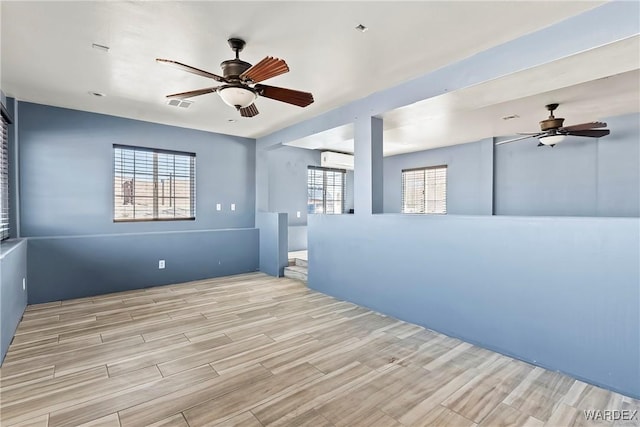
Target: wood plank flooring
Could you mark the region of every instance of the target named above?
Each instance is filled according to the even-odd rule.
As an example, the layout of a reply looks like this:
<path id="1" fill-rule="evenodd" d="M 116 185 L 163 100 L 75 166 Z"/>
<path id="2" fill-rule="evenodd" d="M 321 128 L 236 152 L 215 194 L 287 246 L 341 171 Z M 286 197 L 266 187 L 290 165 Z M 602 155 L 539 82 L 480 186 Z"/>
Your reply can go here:
<path id="1" fill-rule="evenodd" d="M 301 282 L 255 273 L 27 307 L 0 373 L 0 419 L 2 426 L 314 426 L 553 426 L 640 426 L 639 420 L 587 422 L 584 410 L 639 410 L 640 402 L 419 327 L 307 289 Z"/>

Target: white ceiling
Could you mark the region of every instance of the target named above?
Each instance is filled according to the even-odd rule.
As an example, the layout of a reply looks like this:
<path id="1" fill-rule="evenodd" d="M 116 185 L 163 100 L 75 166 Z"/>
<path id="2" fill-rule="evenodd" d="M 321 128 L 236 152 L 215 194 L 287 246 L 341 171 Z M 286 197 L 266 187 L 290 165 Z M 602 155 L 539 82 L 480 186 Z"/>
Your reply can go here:
<path id="1" fill-rule="evenodd" d="M 521 132 L 535 132 L 539 130 L 538 122 L 549 115 L 544 106 L 551 103 L 560 103 L 556 116 L 565 118 L 567 125 L 599 120 L 613 116 L 640 111 L 640 37 L 636 36 L 587 51 L 540 66 L 429 99 L 385 113 L 382 117 L 384 121 L 384 155 L 392 155 L 475 141 L 489 137 L 511 135 Z M 287 144 L 299 147 L 353 153 L 353 126 L 343 126 L 297 140 Z M 505 120 L 501 118 L 516 115 L 515 119 Z"/>
<path id="2" fill-rule="evenodd" d="M 248 137 L 259 137 L 402 82 L 595 7 L 604 2 L 497 2 L 493 1 L 385 2 L 234 2 L 3 2 L 1 6 L 1 87 L 6 94 L 21 100 Z M 217 85 L 211 80 L 155 63 L 155 57 L 171 58 L 218 74 L 220 61 L 233 57 L 226 41 L 230 36 L 246 38 L 248 44 L 240 58 L 254 63 L 268 55 L 285 58 L 292 71 L 268 81 L 268 84 L 313 92 L 316 102 L 305 109 L 266 99 L 256 101 L 261 114 L 251 119 L 240 118 L 214 94 L 192 98 L 196 102 L 187 109 L 166 106 L 164 98 L 166 94 Z M 92 43 L 110 46 L 108 53 L 91 48 Z M 370 28 L 364 34 L 353 29 L 360 23 Z M 92 97 L 88 92 L 104 92 L 106 97 Z M 227 121 L 237 117 L 235 124 Z M 402 123 L 402 112 L 397 118 Z"/>

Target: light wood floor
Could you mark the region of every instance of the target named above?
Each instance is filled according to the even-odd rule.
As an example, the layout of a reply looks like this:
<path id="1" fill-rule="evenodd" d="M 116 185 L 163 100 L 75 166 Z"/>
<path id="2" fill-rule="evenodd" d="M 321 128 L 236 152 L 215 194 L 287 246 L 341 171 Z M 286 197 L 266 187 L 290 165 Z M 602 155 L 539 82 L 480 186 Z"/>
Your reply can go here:
<path id="1" fill-rule="evenodd" d="M 584 410 L 638 410 L 640 402 L 451 338 L 309 290 L 301 282 L 257 273 L 28 307 L 1 370 L 1 425 L 45 426 L 187 426 L 218 425 L 363 426 L 549 426 L 592 425 L 584 419 Z M 634 421 L 615 425 L 637 425 Z"/>

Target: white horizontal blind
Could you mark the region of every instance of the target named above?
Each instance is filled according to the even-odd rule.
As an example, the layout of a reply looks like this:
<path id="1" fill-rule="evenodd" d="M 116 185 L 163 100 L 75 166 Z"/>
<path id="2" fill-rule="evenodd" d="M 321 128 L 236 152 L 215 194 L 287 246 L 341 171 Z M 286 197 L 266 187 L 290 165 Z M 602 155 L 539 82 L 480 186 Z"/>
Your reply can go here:
<path id="1" fill-rule="evenodd" d="M 114 145 L 114 221 L 164 220 L 195 219 L 195 154 L 116 145 Z"/>
<path id="2" fill-rule="evenodd" d="M 346 182 L 345 180 L 346 170 L 308 166 L 308 213 L 340 214 L 344 213 L 345 199 L 345 190 Z"/>
<path id="3" fill-rule="evenodd" d="M 447 165 L 433 167 L 405 170 L 402 171 L 402 213 L 446 214 L 447 210 Z"/>
<path id="4" fill-rule="evenodd" d="M 425 205 L 425 174 L 423 169 L 418 170 L 402 171 L 402 213 L 424 213 Z"/>
<path id="5" fill-rule="evenodd" d="M 0 241 L 9 238 L 9 194 L 8 149 L 8 123 L 4 116 L 1 119 L 2 123 L 2 127 L 0 155 Z"/>
<path id="6" fill-rule="evenodd" d="M 318 169 L 309 167 L 308 170 L 308 213 L 324 213 L 324 175 L 323 171 Z"/>
<path id="7" fill-rule="evenodd" d="M 434 214 L 446 214 L 447 210 L 446 206 L 447 194 L 447 166 L 440 166 L 438 167 L 427 168 L 425 171 L 426 195 L 426 200 L 425 213 Z"/>

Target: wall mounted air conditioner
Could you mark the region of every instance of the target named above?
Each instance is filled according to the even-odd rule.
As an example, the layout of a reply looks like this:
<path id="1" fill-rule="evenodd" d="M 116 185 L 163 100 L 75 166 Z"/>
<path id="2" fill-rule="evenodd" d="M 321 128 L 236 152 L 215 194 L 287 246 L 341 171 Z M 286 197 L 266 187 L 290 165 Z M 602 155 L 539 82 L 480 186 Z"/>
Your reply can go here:
<path id="1" fill-rule="evenodd" d="M 329 151 L 321 152 L 321 166 L 323 167 L 343 169 L 352 170 L 354 169 L 354 157 L 353 155 L 334 152 Z"/>

